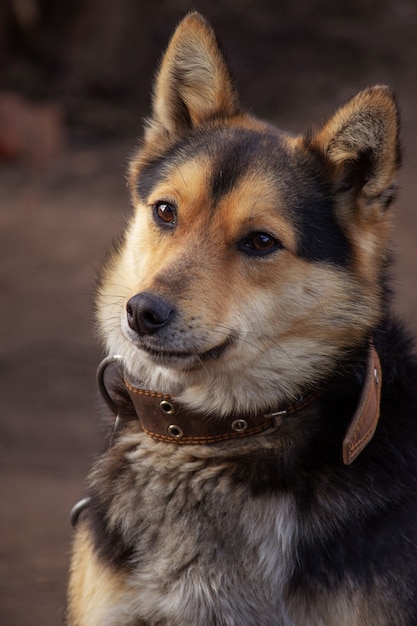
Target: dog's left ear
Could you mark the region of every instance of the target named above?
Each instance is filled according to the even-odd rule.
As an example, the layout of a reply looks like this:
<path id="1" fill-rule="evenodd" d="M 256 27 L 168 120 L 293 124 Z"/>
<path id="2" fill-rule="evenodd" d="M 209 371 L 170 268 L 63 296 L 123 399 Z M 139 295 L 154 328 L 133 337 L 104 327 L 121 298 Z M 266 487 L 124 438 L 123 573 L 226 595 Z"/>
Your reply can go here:
<path id="1" fill-rule="evenodd" d="M 210 26 L 199 13 L 195 12 L 185 17 L 176 30 L 164 55 L 156 81 L 153 100 L 153 112 L 146 131 L 145 141 L 171 144 L 192 128 L 215 118 L 235 116 L 239 111 L 238 98 L 227 65 L 218 45 L 214 32 Z"/>
<path id="2" fill-rule="evenodd" d="M 393 195 L 393 182 L 400 163 L 399 130 L 399 113 L 394 97 L 390 89 L 384 86 L 375 86 L 359 93 L 340 109 L 336 113 L 325 125 L 306 139 L 307 145 L 312 149 L 319 152 L 324 158 L 330 171 L 330 175 L 335 187 L 335 191 L 354 200 L 348 204 L 365 217 L 383 211 L 389 205 Z"/>

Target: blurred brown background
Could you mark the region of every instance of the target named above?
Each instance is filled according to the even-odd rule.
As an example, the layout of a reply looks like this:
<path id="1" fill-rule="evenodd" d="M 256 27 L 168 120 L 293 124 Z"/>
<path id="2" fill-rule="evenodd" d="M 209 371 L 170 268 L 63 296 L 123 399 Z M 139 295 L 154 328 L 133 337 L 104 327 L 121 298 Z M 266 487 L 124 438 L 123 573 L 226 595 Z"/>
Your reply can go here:
<path id="1" fill-rule="evenodd" d="M 215 2 L 177 0 L 0 0 L 0 287 L 1 291 L 0 358 L 0 457 L 1 471 L 0 540 L 0 623 L 9 626 L 57 625 L 61 622 L 71 533 L 67 515 L 72 504 L 83 495 L 83 483 L 90 461 L 102 444 L 95 411 L 95 369 L 101 353 L 93 334 L 91 316 L 95 273 L 106 247 L 121 228 L 130 206 L 124 179 L 125 165 L 141 128 L 141 118 L 149 111 L 151 79 L 160 55 L 175 24 L 188 9 L 199 8 L 214 24 L 234 71 L 245 104 L 254 111 L 295 132 L 331 113 L 335 107 L 361 88 L 374 83 L 389 83 L 395 88 L 403 114 L 404 164 L 397 218 L 395 282 L 398 308 L 417 331 L 417 208 L 414 203 L 417 190 L 417 8 L 415 0 L 349 0 L 340 4 L 331 0 L 222 0 Z"/>

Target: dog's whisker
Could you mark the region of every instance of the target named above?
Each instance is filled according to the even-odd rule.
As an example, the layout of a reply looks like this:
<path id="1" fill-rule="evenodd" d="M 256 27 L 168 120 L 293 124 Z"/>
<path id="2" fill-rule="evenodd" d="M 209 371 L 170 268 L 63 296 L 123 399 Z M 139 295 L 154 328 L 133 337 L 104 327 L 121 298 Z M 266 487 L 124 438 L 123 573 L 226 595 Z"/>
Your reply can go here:
<path id="1" fill-rule="evenodd" d="M 200 364 L 205 371 L 208 376 L 209 373 L 205 364 L 202 358 L 200 357 L 198 357 L 198 360 Z"/>
<path id="2" fill-rule="evenodd" d="M 129 289 L 122 286 L 115 285 L 110 289 L 106 289 L 105 293 L 101 294 L 101 297 L 106 297 L 109 295 L 116 295 L 121 298 L 127 298 L 130 293 Z M 113 288 L 115 288 L 114 292 Z"/>
<path id="3" fill-rule="evenodd" d="M 122 302 L 123 301 L 119 298 L 116 299 L 113 299 L 113 300 L 109 302 L 103 303 L 101 305 L 102 308 L 108 308 L 117 306 L 118 307 L 121 309 L 125 308 L 121 306 Z"/>
<path id="4" fill-rule="evenodd" d="M 270 335 L 263 333 L 259 333 L 255 331 L 248 331 L 244 330 L 239 332 L 242 332 L 246 335 L 253 335 L 258 340 L 264 340 L 264 348 L 270 348 L 272 345 L 283 351 L 286 356 L 290 358 L 288 354 L 280 344 L 275 341 L 277 340 Z M 204 328 L 208 328 L 212 332 L 217 332 L 218 334 L 229 335 L 234 332 L 232 329 L 225 326 L 224 327 L 207 324 L 205 324 Z M 250 346 L 258 348 L 259 344 L 250 341 L 244 338 L 240 334 L 235 338 L 240 342 L 245 343 Z M 220 330 L 220 328 L 224 328 L 225 330 Z"/>

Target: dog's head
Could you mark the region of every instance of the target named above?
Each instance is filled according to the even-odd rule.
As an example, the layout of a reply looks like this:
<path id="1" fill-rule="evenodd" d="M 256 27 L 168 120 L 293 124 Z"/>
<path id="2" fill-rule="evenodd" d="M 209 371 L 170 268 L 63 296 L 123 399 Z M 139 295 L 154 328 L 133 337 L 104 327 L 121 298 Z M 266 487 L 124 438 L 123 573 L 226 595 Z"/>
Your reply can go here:
<path id="1" fill-rule="evenodd" d="M 389 88 L 373 87 L 358 94 L 320 128 L 296 138 L 243 112 L 227 67 L 211 29 L 200 15 L 193 13 L 184 19 L 172 38 L 156 79 L 152 117 L 147 123 L 143 143 L 131 165 L 130 178 L 134 210 L 124 238 L 105 267 L 99 289 L 97 304 L 99 327 L 109 352 L 122 355 L 130 376 L 155 389 L 173 393 L 192 406 L 219 412 L 261 409 L 292 398 L 327 377 L 341 353 L 363 343 L 381 316 L 382 290 L 381 280 L 390 230 L 390 206 L 399 162 L 398 112 Z"/>

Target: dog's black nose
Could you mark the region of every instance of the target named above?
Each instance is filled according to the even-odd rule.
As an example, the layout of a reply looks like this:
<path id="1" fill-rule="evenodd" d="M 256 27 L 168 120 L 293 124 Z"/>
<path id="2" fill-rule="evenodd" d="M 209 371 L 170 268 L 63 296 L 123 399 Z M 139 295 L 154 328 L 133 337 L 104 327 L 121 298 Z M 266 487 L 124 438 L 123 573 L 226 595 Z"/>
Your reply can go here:
<path id="1" fill-rule="evenodd" d="M 141 336 L 153 334 L 170 322 L 175 312 L 174 308 L 169 302 L 158 296 L 150 292 L 145 292 L 134 295 L 127 303 L 126 310 L 129 327 Z"/>

